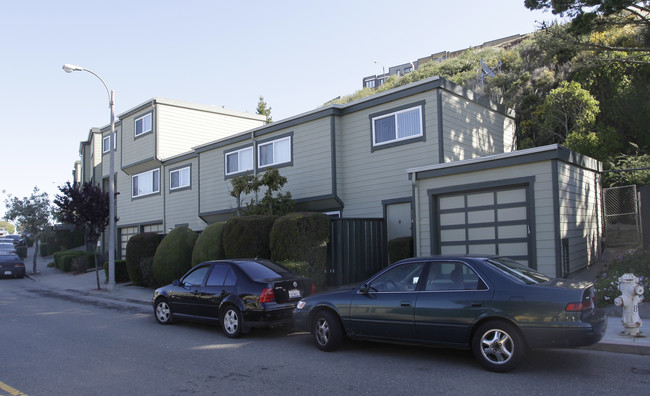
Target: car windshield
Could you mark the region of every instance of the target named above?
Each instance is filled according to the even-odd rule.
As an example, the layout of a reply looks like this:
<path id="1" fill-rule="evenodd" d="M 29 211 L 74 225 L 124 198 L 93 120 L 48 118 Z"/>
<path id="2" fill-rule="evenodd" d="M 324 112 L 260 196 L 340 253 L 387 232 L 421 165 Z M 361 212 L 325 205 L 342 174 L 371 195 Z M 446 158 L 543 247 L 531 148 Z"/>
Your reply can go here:
<path id="1" fill-rule="evenodd" d="M 528 284 L 535 284 L 545 282 L 551 279 L 545 275 L 538 272 L 511 259 L 499 257 L 501 258 L 494 258 L 486 260 L 486 263 L 490 264 L 498 271 L 508 276 L 513 277 Z"/>
<path id="2" fill-rule="evenodd" d="M 250 278 L 255 280 L 273 278 L 280 278 L 287 275 L 293 275 L 287 269 L 273 262 L 265 260 L 261 262 L 251 261 L 241 261 L 237 262 L 238 265 Z"/>

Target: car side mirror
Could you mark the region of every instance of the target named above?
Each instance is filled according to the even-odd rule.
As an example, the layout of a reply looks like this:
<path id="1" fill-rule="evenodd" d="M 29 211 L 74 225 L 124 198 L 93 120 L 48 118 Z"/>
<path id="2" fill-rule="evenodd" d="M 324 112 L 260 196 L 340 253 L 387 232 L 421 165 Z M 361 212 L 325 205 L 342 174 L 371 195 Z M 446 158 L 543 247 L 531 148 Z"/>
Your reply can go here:
<path id="1" fill-rule="evenodd" d="M 367 294 L 368 292 L 368 284 L 363 284 L 359 289 L 359 293 L 363 294 Z"/>
<path id="2" fill-rule="evenodd" d="M 172 284 L 173 286 L 178 287 L 180 286 L 180 281 L 178 280 L 174 280 Z"/>

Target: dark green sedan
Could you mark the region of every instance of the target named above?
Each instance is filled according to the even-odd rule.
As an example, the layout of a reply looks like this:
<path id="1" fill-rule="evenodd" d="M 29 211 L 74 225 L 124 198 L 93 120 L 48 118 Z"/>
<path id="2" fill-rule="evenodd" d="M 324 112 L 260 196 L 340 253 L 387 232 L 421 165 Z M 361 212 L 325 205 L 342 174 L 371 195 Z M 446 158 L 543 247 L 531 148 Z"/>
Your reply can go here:
<path id="1" fill-rule="evenodd" d="M 540 273 L 509 259 L 501 257 L 422 257 L 403 260 L 384 269 L 356 288 L 317 294 L 301 300 L 293 313 L 295 328 L 311 332 L 318 349 L 331 352 L 340 346 L 344 338 L 420 344 L 456 348 L 471 349 L 476 359 L 488 370 L 499 372 L 509 372 L 521 362 L 529 348 L 562 348 L 586 346 L 596 343 L 603 337 L 606 329 L 606 316 L 603 311 L 595 308 L 593 283 L 577 283 L 564 279 L 551 279 Z"/>

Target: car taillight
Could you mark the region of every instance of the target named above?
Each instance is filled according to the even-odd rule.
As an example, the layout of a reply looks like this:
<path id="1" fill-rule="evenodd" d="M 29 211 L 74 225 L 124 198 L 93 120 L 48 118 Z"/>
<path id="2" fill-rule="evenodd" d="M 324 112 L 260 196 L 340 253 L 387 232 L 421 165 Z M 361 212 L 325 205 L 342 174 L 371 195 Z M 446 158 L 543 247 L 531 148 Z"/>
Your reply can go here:
<path id="1" fill-rule="evenodd" d="M 14 265 L 17 267 L 23 267 L 25 266 L 23 262 L 19 262 Z"/>
<path id="2" fill-rule="evenodd" d="M 311 289 L 311 293 L 312 295 L 316 293 L 317 291 L 315 283 L 312 283 Z"/>
<path id="3" fill-rule="evenodd" d="M 591 309 L 593 305 L 591 300 L 587 300 L 582 302 L 576 303 L 568 303 L 565 309 L 568 312 L 578 312 L 586 310 Z"/>
<path id="4" fill-rule="evenodd" d="M 266 288 L 262 290 L 260 297 L 260 303 L 273 302 L 275 301 L 275 297 L 273 289 L 269 288 Z"/>

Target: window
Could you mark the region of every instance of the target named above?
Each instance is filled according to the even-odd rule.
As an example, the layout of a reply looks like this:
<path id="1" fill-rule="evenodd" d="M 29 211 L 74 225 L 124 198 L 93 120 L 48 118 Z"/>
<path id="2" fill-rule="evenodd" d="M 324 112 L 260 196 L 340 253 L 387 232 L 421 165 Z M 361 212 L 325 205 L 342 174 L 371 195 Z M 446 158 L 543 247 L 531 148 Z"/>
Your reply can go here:
<path id="1" fill-rule="evenodd" d="M 414 291 L 416 288 L 420 278 L 424 265 L 422 262 L 410 262 L 392 268 L 373 279 L 369 287 L 369 291 L 380 292 L 395 292 Z"/>
<path id="2" fill-rule="evenodd" d="M 373 137 L 373 143 L 375 146 L 407 139 L 423 135 L 422 122 L 422 106 L 410 108 L 396 112 L 376 117 L 372 119 Z"/>
<path id="3" fill-rule="evenodd" d="M 180 188 L 189 187 L 191 182 L 190 173 L 190 166 L 170 171 L 170 190 L 178 189 Z"/>
<path id="4" fill-rule="evenodd" d="M 441 262 L 435 261 L 430 264 L 429 272 L 425 288 L 426 291 L 439 291 L 462 290 L 484 290 L 488 287 L 472 268 L 462 262 Z"/>
<path id="5" fill-rule="evenodd" d="M 132 178 L 132 197 L 138 197 L 155 193 L 159 192 L 159 168 L 154 170 L 135 175 Z"/>
<path id="6" fill-rule="evenodd" d="M 375 86 L 375 80 L 367 80 L 366 83 L 366 88 L 374 88 Z"/>
<path id="7" fill-rule="evenodd" d="M 291 136 L 258 145 L 258 167 L 264 167 L 289 162 L 291 161 Z"/>
<path id="8" fill-rule="evenodd" d="M 235 151 L 229 152 L 225 154 L 225 161 L 226 175 L 242 172 L 248 171 L 253 169 L 253 147 L 248 147 Z"/>
<path id="9" fill-rule="evenodd" d="M 105 153 L 109 152 L 110 142 L 110 136 L 106 136 L 103 138 L 102 147 L 102 152 Z M 117 132 L 113 132 L 113 143 L 114 143 L 113 147 L 114 151 L 116 148 Z"/>
<path id="10" fill-rule="evenodd" d="M 149 113 L 141 117 L 135 119 L 135 135 L 136 137 L 141 135 L 152 131 L 152 113 Z"/>
<path id="11" fill-rule="evenodd" d="M 182 281 L 183 286 L 189 287 L 190 286 L 201 286 L 206 275 L 210 268 L 209 266 L 201 266 L 196 269 L 185 276 Z"/>

